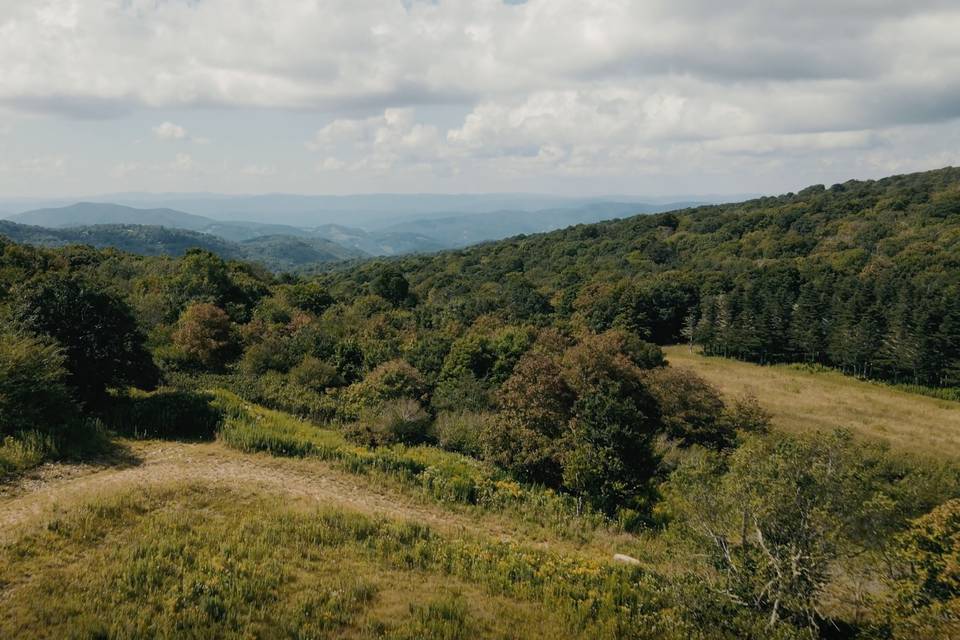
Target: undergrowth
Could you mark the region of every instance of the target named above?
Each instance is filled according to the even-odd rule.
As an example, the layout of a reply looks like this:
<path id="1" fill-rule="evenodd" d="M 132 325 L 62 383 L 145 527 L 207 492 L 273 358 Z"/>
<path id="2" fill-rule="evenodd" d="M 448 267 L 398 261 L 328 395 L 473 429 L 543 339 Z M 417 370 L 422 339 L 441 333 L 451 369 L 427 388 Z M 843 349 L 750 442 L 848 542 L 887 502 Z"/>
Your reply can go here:
<path id="1" fill-rule="evenodd" d="M 578 536 L 601 527 L 617 527 L 616 523 L 598 513 L 578 508 L 576 498 L 547 489 L 521 485 L 496 469 L 472 458 L 433 447 L 395 445 L 370 448 L 349 443 L 339 431 L 319 427 L 286 414 L 248 403 L 229 391 L 216 390 L 213 404 L 225 417 L 219 436 L 227 445 L 245 452 L 265 452 L 279 456 L 311 457 L 332 462 L 339 468 L 356 475 L 375 475 L 407 487 L 414 487 L 434 501 L 475 506 L 494 511 L 507 511 L 525 521 L 537 523 L 565 536 Z"/>

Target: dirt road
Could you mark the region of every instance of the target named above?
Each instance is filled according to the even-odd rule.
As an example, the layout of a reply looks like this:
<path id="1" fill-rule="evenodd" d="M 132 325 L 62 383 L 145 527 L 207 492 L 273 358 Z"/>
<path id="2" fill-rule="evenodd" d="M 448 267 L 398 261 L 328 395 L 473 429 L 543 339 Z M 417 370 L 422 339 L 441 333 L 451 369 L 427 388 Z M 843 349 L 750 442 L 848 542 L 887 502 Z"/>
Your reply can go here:
<path id="1" fill-rule="evenodd" d="M 14 482 L 0 485 L 0 541 L 8 540 L 21 530 L 42 521 L 56 510 L 88 499 L 147 486 L 191 482 L 223 486 L 238 490 L 277 495 L 292 504 L 313 505 L 325 504 L 373 514 L 419 521 L 441 528 L 468 529 L 478 528 L 476 520 L 443 508 L 419 502 L 414 498 L 376 485 L 366 479 L 339 472 L 321 461 L 281 458 L 236 452 L 219 443 L 150 442 L 127 443 L 125 454 L 106 462 L 77 464 L 53 463 L 43 465 Z"/>

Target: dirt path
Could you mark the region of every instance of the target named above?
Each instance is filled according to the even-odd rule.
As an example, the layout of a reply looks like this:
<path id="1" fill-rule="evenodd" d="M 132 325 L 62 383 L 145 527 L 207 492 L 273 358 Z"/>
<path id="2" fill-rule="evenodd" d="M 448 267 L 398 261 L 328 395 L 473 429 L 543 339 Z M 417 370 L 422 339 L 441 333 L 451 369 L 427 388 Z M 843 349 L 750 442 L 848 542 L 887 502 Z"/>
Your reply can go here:
<path id="1" fill-rule="evenodd" d="M 475 529 L 488 535 L 493 533 L 487 523 L 480 527 L 475 519 L 435 506 L 418 503 L 412 498 L 374 485 L 362 478 L 344 474 L 319 461 L 271 457 L 266 455 L 239 453 L 217 443 L 139 442 L 129 444 L 129 453 L 119 461 L 100 464 L 46 464 L 13 483 L 0 485 L 0 541 L 10 540 L 21 530 L 42 521 L 59 507 L 66 507 L 84 500 L 140 487 L 186 482 L 197 482 L 282 496 L 286 500 L 307 505 L 329 504 L 370 514 L 414 520 L 444 529 Z"/>

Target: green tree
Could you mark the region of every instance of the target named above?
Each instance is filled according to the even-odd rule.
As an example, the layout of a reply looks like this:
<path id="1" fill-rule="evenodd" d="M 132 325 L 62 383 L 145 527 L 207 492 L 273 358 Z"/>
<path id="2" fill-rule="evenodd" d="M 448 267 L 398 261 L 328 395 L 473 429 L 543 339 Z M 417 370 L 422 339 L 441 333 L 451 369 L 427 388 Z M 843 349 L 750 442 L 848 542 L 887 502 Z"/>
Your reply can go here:
<path id="1" fill-rule="evenodd" d="M 904 637 L 945 637 L 960 627 L 960 499 L 952 499 L 912 522 L 911 527 L 897 538 L 896 556 L 901 574 L 895 585 L 897 600 L 895 627 Z"/>
<path id="2" fill-rule="evenodd" d="M 500 411 L 498 420 L 490 422 L 481 437 L 485 458 L 506 469 L 523 480 L 559 486 L 562 478 L 561 454 L 563 445 L 562 440 L 571 417 L 575 396 L 567 384 L 557 363 L 551 357 L 538 353 L 528 353 L 522 358 L 496 395 Z"/>
<path id="3" fill-rule="evenodd" d="M 237 346 L 235 331 L 228 315 L 220 308 L 208 303 L 194 303 L 187 307 L 179 318 L 176 329 L 172 336 L 173 343 L 184 355 L 190 364 L 213 370 L 219 370 L 236 354 Z"/>
<path id="4" fill-rule="evenodd" d="M 735 443 L 736 432 L 731 422 L 725 419 L 724 404 L 718 391 L 691 370 L 671 367 L 664 367 L 649 371 L 645 376 L 649 389 L 657 399 L 662 415 L 663 426 L 667 434 L 685 446 L 699 445 L 720 450 Z"/>
<path id="5" fill-rule="evenodd" d="M 287 300 L 293 307 L 319 315 L 323 313 L 326 309 L 334 303 L 334 300 L 325 287 L 316 281 L 310 281 L 303 283 L 298 283 L 290 286 L 286 291 Z"/>
<path id="6" fill-rule="evenodd" d="M 76 277 L 50 274 L 17 290 L 13 306 L 13 319 L 28 331 L 53 338 L 64 350 L 68 384 L 77 389 L 79 398 L 86 402 L 96 403 L 103 400 L 108 387 L 133 385 L 144 388 L 152 388 L 159 380 L 159 373 L 144 345 L 145 339 L 137 326 L 130 310 L 123 301 Z"/>
<path id="7" fill-rule="evenodd" d="M 407 303 L 410 299 L 410 287 L 409 283 L 401 271 L 393 267 L 385 267 L 370 281 L 370 291 L 374 294 L 379 296 L 385 299 L 395 306 L 400 306 Z"/>
<path id="8" fill-rule="evenodd" d="M 815 629 L 822 618 L 818 605 L 834 569 L 840 563 L 883 543 L 884 523 L 890 523 L 896 506 L 889 496 L 888 469 L 882 449 L 854 441 L 850 433 L 841 431 L 808 439 L 777 435 L 750 438 L 728 458 L 704 452 L 689 456 L 671 476 L 664 488 L 667 509 L 684 536 L 711 556 L 715 569 L 703 575 L 734 603 L 754 609 L 766 616 L 771 627 L 785 622 Z"/>
<path id="9" fill-rule="evenodd" d="M 579 397 L 573 408 L 573 416 L 568 434 L 564 437 L 564 452 L 562 459 L 564 485 L 596 508 L 611 515 L 620 509 L 650 506 L 641 500 L 650 496 L 649 481 L 657 470 L 658 460 L 653 448 L 653 439 L 660 428 L 659 411 L 655 400 L 650 394 L 631 388 L 632 384 L 609 379 L 593 386 Z"/>

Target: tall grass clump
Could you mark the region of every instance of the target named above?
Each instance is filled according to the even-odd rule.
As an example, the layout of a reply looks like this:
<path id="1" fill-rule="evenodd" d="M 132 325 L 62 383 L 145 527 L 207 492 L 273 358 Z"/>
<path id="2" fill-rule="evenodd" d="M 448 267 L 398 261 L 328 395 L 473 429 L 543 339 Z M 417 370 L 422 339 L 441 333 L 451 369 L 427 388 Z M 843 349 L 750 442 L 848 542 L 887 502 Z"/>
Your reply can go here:
<path id="1" fill-rule="evenodd" d="M 165 388 L 150 392 L 132 389 L 115 395 L 113 403 L 103 413 L 108 426 L 119 435 L 135 438 L 185 439 L 208 440 L 214 438 L 222 422 L 222 413 L 210 403 L 214 397 L 208 393 Z"/>

